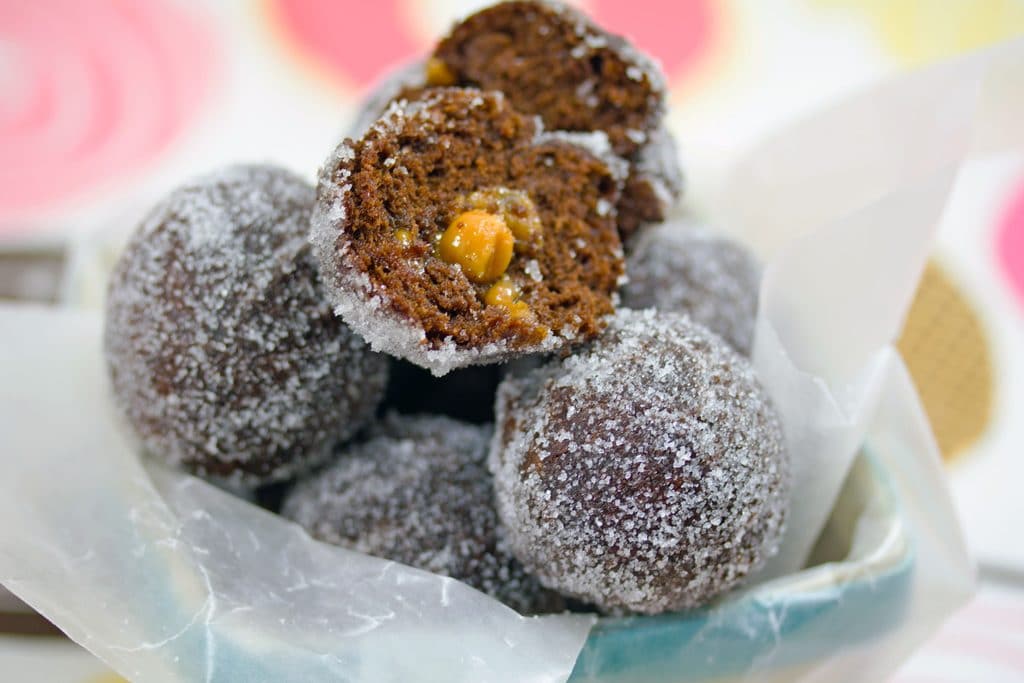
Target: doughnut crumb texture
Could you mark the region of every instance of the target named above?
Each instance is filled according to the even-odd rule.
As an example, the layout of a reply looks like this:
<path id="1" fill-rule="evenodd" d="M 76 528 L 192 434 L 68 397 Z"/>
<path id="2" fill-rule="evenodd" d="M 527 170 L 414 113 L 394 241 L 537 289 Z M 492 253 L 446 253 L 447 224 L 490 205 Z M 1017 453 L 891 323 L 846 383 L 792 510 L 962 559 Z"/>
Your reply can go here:
<path id="1" fill-rule="evenodd" d="M 606 32 L 577 10 L 561 3 L 529 1 L 500 2 L 463 19 L 440 42 L 428 63 L 427 83 L 435 85 L 463 85 L 504 92 L 514 108 L 524 113 L 539 115 L 549 129 L 571 131 L 601 131 L 606 133 L 617 155 L 629 157 L 648 141 L 664 114 L 666 86 L 658 65 L 620 37 Z M 431 83 L 430 74 L 440 72 L 442 64 L 448 83 Z"/>
<path id="2" fill-rule="evenodd" d="M 518 111 L 539 116 L 547 129 L 564 134 L 604 133 L 609 149 L 625 167 L 622 195 L 617 206 L 619 234 L 628 251 L 632 237 L 647 226 L 665 220 L 683 192 L 683 178 L 676 146 L 664 123 L 666 93 L 664 77 L 656 63 L 620 37 L 602 30 L 577 10 L 553 2 L 503 2 L 478 12 L 457 24 L 429 58 L 409 64 L 386 77 L 373 90 L 360 111 L 352 136 L 359 137 L 394 99 L 413 98 L 427 88 L 449 86 L 476 87 L 503 92 Z"/>
<path id="3" fill-rule="evenodd" d="M 564 604 L 558 595 L 543 588 L 507 551 L 494 508 L 491 480 L 485 462 L 492 427 L 469 425 L 441 416 L 402 416 L 390 414 L 372 428 L 367 441 L 345 448 L 333 466 L 297 484 L 284 501 L 282 514 L 300 524 L 316 539 L 461 580 L 525 614 L 562 611 Z"/>
<path id="4" fill-rule="evenodd" d="M 602 134 L 588 134 L 586 142 L 546 133 L 537 119 L 514 111 L 501 94 L 465 88 L 431 88 L 392 102 L 384 116 L 359 140 L 344 140 L 321 170 L 311 238 L 337 314 L 376 349 L 412 362 L 440 375 L 459 367 L 497 362 L 522 354 L 554 350 L 597 336 L 612 312 L 625 269 L 614 208 L 619 198 L 621 166 L 614 170 L 593 149 L 610 149 Z M 509 281 L 516 305 L 486 295 L 501 280 Z"/>
<path id="5" fill-rule="evenodd" d="M 270 166 L 233 166 L 183 185 L 155 207 L 130 239 L 114 269 L 109 286 L 104 331 L 105 356 L 116 403 L 146 451 L 191 472 L 247 487 L 287 479 L 327 459 L 335 442 L 351 435 L 371 419 L 383 395 L 387 372 L 386 359 L 375 354 L 331 312 L 306 235 L 316 192 L 307 182 L 289 172 Z"/>
<path id="6" fill-rule="evenodd" d="M 496 430 L 490 453 L 498 510 L 514 554 L 548 587 L 612 613 L 657 613 L 699 607 L 734 587 L 777 551 L 788 506 L 789 463 L 778 418 L 749 363 L 705 329 L 681 315 L 621 310 L 601 338 L 575 353 L 502 381 L 496 403 Z"/>

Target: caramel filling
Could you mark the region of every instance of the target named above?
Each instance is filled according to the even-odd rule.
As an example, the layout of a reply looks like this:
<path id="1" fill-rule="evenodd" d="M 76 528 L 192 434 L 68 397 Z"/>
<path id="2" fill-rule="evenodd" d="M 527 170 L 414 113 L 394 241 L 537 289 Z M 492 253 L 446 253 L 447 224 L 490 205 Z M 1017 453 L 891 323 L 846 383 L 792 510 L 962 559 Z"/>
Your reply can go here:
<path id="1" fill-rule="evenodd" d="M 480 296 L 486 305 L 503 308 L 512 319 L 523 319 L 533 315 L 529 305 L 522 300 L 523 290 L 506 273 L 515 254 L 527 243 L 536 244 L 542 237 L 542 225 L 534 204 L 525 192 L 500 187 L 472 192 L 456 204 L 458 212 L 445 231 L 434 235 L 433 240 L 437 257 L 450 264 L 457 265 L 472 283 L 484 285 L 494 283 Z M 405 230 L 398 230 L 395 234 L 397 240 L 406 247 L 414 237 Z"/>
<path id="2" fill-rule="evenodd" d="M 482 284 L 493 282 L 504 274 L 512 258 L 514 242 L 513 234 L 501 216 L 479 210 L 470 210 L 457 215 L 443 234 L 438 245 L 438 256 L 446 262 L 458 265 L 472 282 Z"/>
<path id="3" fill-rule="evenodd" d="M 500 187 L 484 190 L 477 190 L 464 199 L 464 208 L 481 210 L 500 215 L 515 237 L 516 242 L 520 245 L 529 241 L 535 242 L 541 238 L 542 232 L 541 220 L 533 203 L 525 192 Z"/>
<path id="4" fill-rule="evenodd" d="M 522 293 L 521 289 L 507 277 L 503 277 L 488 289 L 483 298 L 486 305 L 503 307 L 513 319 L 523 318 L 531 314 L 531 310 L 527 304 L 520 300 Z"/>
<path id="5" fill-rule="evenodd" d="M 445 62 L 435 57 L 430 57 L 425 64 L 425 77 L 427 85 L 437 87 L 452 86 L 458 82 L 456 76 Z"/>

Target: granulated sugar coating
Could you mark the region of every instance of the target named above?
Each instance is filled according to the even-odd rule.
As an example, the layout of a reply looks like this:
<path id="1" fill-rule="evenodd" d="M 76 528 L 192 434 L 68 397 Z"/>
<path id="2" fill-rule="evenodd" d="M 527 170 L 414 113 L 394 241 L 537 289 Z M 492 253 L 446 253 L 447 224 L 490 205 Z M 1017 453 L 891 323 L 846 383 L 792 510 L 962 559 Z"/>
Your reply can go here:
<path id="1" fill-rule="evenodd" d="M 645 233 L 635 246 L 627 261 L 628 282 L 621 292 L 623 306 L 634 309 L 653 307 L 666 312 L 684 313 L 720 336 L 742 354 L 749 357 L 752 347 L 762 269 L 756 257 L 743 245 L 723 237 L 693 232 L 684 232 L 677 226 L 666 224 Z"/>
<path id="2" fill-rule="evenodd" d="M 645 226 L 651 226 L 666 219 L 671 208 L 683 193 L 684 180 L 675 140 L 667 128 L 661 127 L 653 132 L 649 140 L 634 156 L 618 207 L 619 220 L 618 224 L 620 236 L 628 254 Z"/>
<path id="3" fill-rule="evenodd" d="M 419 99 L 393 101 L 386 114 L 359 141 L 345 140 L 321 169 L 311 237 L 337 314 L 376 348 L 442 375 L 457 367 L 498 362 L 522 354 L 556 349 L 597 336 L 611 313 L 624 270 L 614 208 L 619 196 L 620 179 L 599 154 L 609 148 L 602 132 L 578 137 L 545 133 L 540 123 L 511 109 L 502 95 L 465 88 L 434 88 L 418 92 Z M 537 229 L 516 235 L 511 260 L 491 277 L 475 276 L 445 252 L 443 238 L 471 204 L 477 215 L 501 212 L 501 202 L 473 204 L 481 196 L 515 197 L 518 214 L 497 217 L 513 226 L 532 216 Z M 491 297 L 497 283 L 504 288 L 504 297 Z"/>
<path id="4" fill-rule="evenodd" d="M 191 182 L 172 193 L 149 214 L 127 245 L 114 270 L 109 288 L 105 324 L 105 352 L 116 401 L 148 452 L 193 472 L 247 486 L 286 479 L 328 458 L 332 444 L 353 434 L 371 418 L 386 385 L 387 361 L 374 353 L 333 315 L 320 283 L 307 237 L 315 191 L 308 183 L 284 170 L 263 166 L 236 166 Z"/>
<path id="5" fill-rule="evenodd" d="M 474 426 L 439 416 L 399 416 L 391 414 L 374 427 L 367 442 L 345 448 L 334 466 L 296 485 L 283 504 L 282 514 L 300 524 L 317 539 L 459 579 L 523 613 L 560 612 L 565 605 L 559 596 L 545 589 L 509 554 L 499 532 L 491 479 L 484 463 L 492 427 Z"/>
<path id="6" fill-rule="evenodd" d="M 749 363 L 700 326 L 681 315 L 620 310 L 600 339 L 576 353 L 501 383 L 496 408 L 498 430 L 491 444 L 490 467 L 494 474 L 498 510 L 514 554 L 549 587 L 614 612 L 656 613 L 697 607 L 736 585 L 777 551 L 788 502 L 788 463 L 780 423 Z"/>

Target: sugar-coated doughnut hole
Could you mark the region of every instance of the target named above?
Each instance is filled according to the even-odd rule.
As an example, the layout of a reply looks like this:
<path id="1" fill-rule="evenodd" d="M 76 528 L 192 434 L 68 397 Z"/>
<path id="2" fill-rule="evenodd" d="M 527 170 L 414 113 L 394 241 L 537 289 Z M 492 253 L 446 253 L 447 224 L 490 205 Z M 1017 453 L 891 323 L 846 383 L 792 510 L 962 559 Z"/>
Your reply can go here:
<path id="1" fill-rule="evenodd" d="M 389 415 L 370 428 L 366 441 L 345 447 L 335 464 L 294 486 L 282 505 L 282 514 L 303 526 L 314 538 L 461 580 L 524 613 L 557 612 L 564 608 L 559 595 L 543 588 L 508 552 L 494 507 L 492 483 L 484 463 L 492 426 L 472 425 L 436 415 Z"/>
<path id="2" fill-rule="evenodd" d="M 699 231 L 684 231 L 678 224 L 666 223 L 648 231 L 636 244 L 628 260 L 629 281 L 621 291 L 622 306 L 634 309 L 654 307 L 663 312 L 683 313 L 721 337 L 742 355 L 751 356 L 762 268 L 759 260 L 747 247 L 726 237 Z"/>
<path id="3" fill-rule="evenodd" d="M 349 438 L 372 418 L 386 386 L 388 364 L 344 324 L 331 309 L 307 238 L 316 190 L 300 177 L 274 166 L 233 166 L 185 183 L 154 207 L 126 245 L 112 273 L 106 307 L 104 346 L 115 401 L 146 451 L 190 472 L 247 487 L 287 480 L 328 460 L 335 442 Z"/>
<path id="4" fill-rule="evenodd" d="M 498 510 L 514 555 L 548 587 L 611 612 L 657 613 L 698 607 L 740 584 L 777 551 L 789 500 L 787 454 L 778 416 L 748 362 L 705 328 L 685 316 L 648 310 L 619 310 L 600 339 L 567 356 L 553 358 L 540 366 L 515 368 L 499 385 L 495 420 L 498 432 L 490 447 Z"/>

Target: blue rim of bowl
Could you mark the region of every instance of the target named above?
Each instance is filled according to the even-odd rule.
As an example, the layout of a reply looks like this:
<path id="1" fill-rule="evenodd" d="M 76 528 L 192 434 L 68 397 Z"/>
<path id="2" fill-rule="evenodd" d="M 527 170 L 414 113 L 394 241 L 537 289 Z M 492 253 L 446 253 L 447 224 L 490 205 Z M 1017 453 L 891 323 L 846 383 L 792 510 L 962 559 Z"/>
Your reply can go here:
<path id="1" fill-rule="evenodd" d="M 861 457 L 890 517 L 890 527 L 878 545 L 858 560 L 845 560 L 812 568 L 729 597 L 715 605 L 690 612 L 655 616 L 603 619 L 595 626 L 578 658 L 570 682 L 626 680 L 649 683 L 717 680 L 747 673 L 761 674 L 824 659 L 842 649 L 878 636 L 900 624 L 908 602 L 915 554 L 900 513 L 900 503 L 887 473 L 869 448 Z"/>

